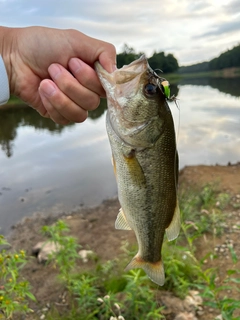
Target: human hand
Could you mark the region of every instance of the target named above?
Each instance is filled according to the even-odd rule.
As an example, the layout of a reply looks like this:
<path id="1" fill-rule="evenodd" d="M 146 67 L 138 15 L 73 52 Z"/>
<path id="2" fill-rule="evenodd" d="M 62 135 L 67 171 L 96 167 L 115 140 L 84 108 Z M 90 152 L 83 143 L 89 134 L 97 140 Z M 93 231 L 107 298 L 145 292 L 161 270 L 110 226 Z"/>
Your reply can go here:
<path id="1" fill-rule="evenodd" d="M 106 95 L 100 83 L 93 66 L 95 61 L 99 60 L 101 64 L 106 70 L 110 72 L 114 71 L 116 63 L 116 52 L 114 46 L 108 43 L 89 37 L 82 33 L 76 30 L 64 30 L 41 27 L 13 28 L 0 27 L 0 34 L 4 34 L 0 43 L 0 52 L 5 63 L 9 79 L 11 94 L 15 95 L 37 110 L 42 116 L 49 117 L 57 123 L 62 124 L 66 124 L 71 121 L 76 122 L 82 122 L 87 118 L 88 110 L 93 110 L 99 105 L 100 97 Z"/>

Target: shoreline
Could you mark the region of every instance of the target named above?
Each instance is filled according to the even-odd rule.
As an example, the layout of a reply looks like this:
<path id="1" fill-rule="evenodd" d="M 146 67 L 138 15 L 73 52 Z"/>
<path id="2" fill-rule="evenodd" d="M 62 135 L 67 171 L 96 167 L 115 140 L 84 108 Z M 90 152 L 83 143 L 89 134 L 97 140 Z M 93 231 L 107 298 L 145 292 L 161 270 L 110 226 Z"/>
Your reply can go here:
<path id="1" fill-rule="evenodd" d="M 28 261 L 22 271 L 22 276 L 30 282 L 32 288 L 32 292 L 37 299 L 37 304 L 31 303 L 31 307 L 35 310 L 41 310 L 47 305 L 55 305 L 59 300 L 59 294 L 64 294 L 66 288 L 57 279 L 57 270 L 49 265 L 39 263 L 36 257 L 32 257 L 33 253 L 33 249 L 37 243 L 48 240 L 41 233 L 41 227 L 45 225 L 51 225 L 61 217 L 70 229 L 69 235 L 75 238 L 83 250 L 88 250 L 92 251 L 97 260 L 97 264 L 101 265 L 109 261 L 118 261 L 123 255 L 123 248 L 133 248 L 136 244 L 136 240 L 134 232 L 128 231 L 116 230 L 114 225 L 120 206 L 118 199 L 115 197 L 112 199 L 104 200 L 100 205 L 89 207 L 83 207 L 78 211 L 71 213 L 53 217 L 50 213 L 48 216 L 38 215 L 31 217 L 27 217 L 15 225 L 7 239 L 11 246 L 11 250 L 15 251 L 25 250 Z M 230 230 L 240 222 L 240 163 L 227 166 L 187 166 L 180 171 L 179 178 L 180 191 L 189 192 L 199 191 L 207 185 L 212 185 L 215 191 L 223 194 L 228 193 L 231 199 L 234 199 L 236 206 L 232 211 L 226 211 L 227 217 L 225 223 Z M 213 241 L 210 233 L 198 241 L 199 251 L 206 251 L 210 247 L 214 249 L 214 246 L 224 244 L 226 240 L 225 234 Z M 222 271 L 231 268 L 232 261 L 222 259 L 215 262 Z M 93 270 L 96 266 L 96 262 L 90 261 L 87 264 L 79 263 L 79 270 Z M 203 315 L 198 317 L 199 320 L 212 320 L 212 310 L 209 314 L 209 309 L 205 306 Z M 234 244 L 237 244 L 239 239 L 239 233 L 232 233 L 229 233 Z M 171 294 L 168 292 L 161 291 L 161 299 Z M 169 299 L 174 305 L 175 298 L 172 294 Z M 240 254 L 239 247 L 235 245 L 236 255 Z M 34 320 L 37 318 L 29 316 L 29 320 Z M 182 300 L 178 301 L 182 306 Z M 205 240 L 208 239 L 207 246 Z M 124 275 L 124 267 L 122 272 Z"/>
<path id="2" fill-rule="evenodd" d="M 240 193 L 240 161 L 235 164 L 221 165 L 202 165 L 186 166 L 179 171 L 179 189 L 197 186 L 203 186 L 207 184 L 214 184 L 219 185 L 220 188 L 231 193 L 238 188 Z M 10 231 L 6 235 L 6 239 L 11 239 L 12 233 L 13 235 L 20 226 L 20 228 L 25 224 L 29 224 L 48 225 L 53 223 L 60 219 L 71 219 L 68 217 L 85 217 L 90 214 L 111 203 L 111 205 L 117 206 L 115 215 L 117 215 L 120 206 L 117 195 L 115 197 L 104 199 L 101 203 L 90 206 L 85 206 L 65 212 L 53 213 L 49 212 L 48 214 L 35 212 L 33 215 L 24 217 L 15 224 L 10 227 Z"/>

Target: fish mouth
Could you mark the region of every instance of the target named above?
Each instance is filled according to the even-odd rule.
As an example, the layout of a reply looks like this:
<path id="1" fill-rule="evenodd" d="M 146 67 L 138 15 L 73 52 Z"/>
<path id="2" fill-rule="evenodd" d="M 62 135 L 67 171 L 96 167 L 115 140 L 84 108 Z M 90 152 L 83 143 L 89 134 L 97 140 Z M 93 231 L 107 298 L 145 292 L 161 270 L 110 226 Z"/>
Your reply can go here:
<path id="1" fill-rule="evenodd" d="M 115 78 L 115 83 L 118 84 L 123 84 L 133 80 L 136 77 L 146 71 L 149 67 L 149 65 L 145 55 L 142 55 L 140 58 L 134 61 L 128 65 L 124 65 L 121 69 L 119 69 L 114 72 Z"/>
<path id="2" fill-rule="evenodd" d="M 114 99 L 116 94 L 115 89 L 116 85 L 125 84 L 124 89 L 126 92 L 133 92 L 134 87 L 136 88 L 141 75 L 150 68 L 147 60 L 145 55 L 142 55 L 140 58 L 132 62 L 128 65 L 124 65 L 121 69 L 118 69 L 111 73 L 109 73 L 103 68 L 99 62 L 95 62 L 94 66 L 99 78 L 102 85 L 108 96 L 108 99 Z M 131 84 L 130 89 L 127 84 L 133 80 L 133 79 L 137 79 L 135 85 Z"/>

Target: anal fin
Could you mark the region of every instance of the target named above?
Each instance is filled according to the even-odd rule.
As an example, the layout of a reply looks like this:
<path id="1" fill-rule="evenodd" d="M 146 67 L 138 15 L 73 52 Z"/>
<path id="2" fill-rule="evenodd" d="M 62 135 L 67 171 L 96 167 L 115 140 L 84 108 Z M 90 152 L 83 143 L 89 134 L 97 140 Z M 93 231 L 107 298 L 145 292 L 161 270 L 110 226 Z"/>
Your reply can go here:
<path id="1" fill-rule="evenodd" d="M 122 209 L 123 208 L 120 208 L 117 218 L 115 222 L 115 227 L 116 229 L 125 230 L 131 230 L 131 228 L 128 223 L 126 219 L 125 215 Z"/>
<path id="2" fill-rule="evenodd" d="M 179 234 L 181 226 L 180 213 L 180 211 L 178 202 L 177 200 L 176 206 L 172 220 L 170 224 L 166 230 L 166 234 L 168 241 L 171 241 L 177 238 Z"/>

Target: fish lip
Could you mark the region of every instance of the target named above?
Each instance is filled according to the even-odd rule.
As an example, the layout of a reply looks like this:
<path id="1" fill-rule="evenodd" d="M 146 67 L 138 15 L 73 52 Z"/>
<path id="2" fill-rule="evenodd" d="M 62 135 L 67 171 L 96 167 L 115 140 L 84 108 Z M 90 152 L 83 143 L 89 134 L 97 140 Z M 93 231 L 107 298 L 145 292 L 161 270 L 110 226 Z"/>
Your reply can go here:
<path id="1" fill-rule="evenodd" d="M 97 74 L 100 79 L 103 86 L 105 90 L 106 80 L 112 85 L 118 84 L 122 84 L 128 82 L 132 79 L 141 74 L 150 68 L 146 56 L 143 54 L 140 58 L 136 60 L 131 62 L 129 65 L 125 65 L 121 68 L 116 70 L 111 73 L 108 73 L 102 66 L 99 61 L 94 62 L 94 67 Z"/>

